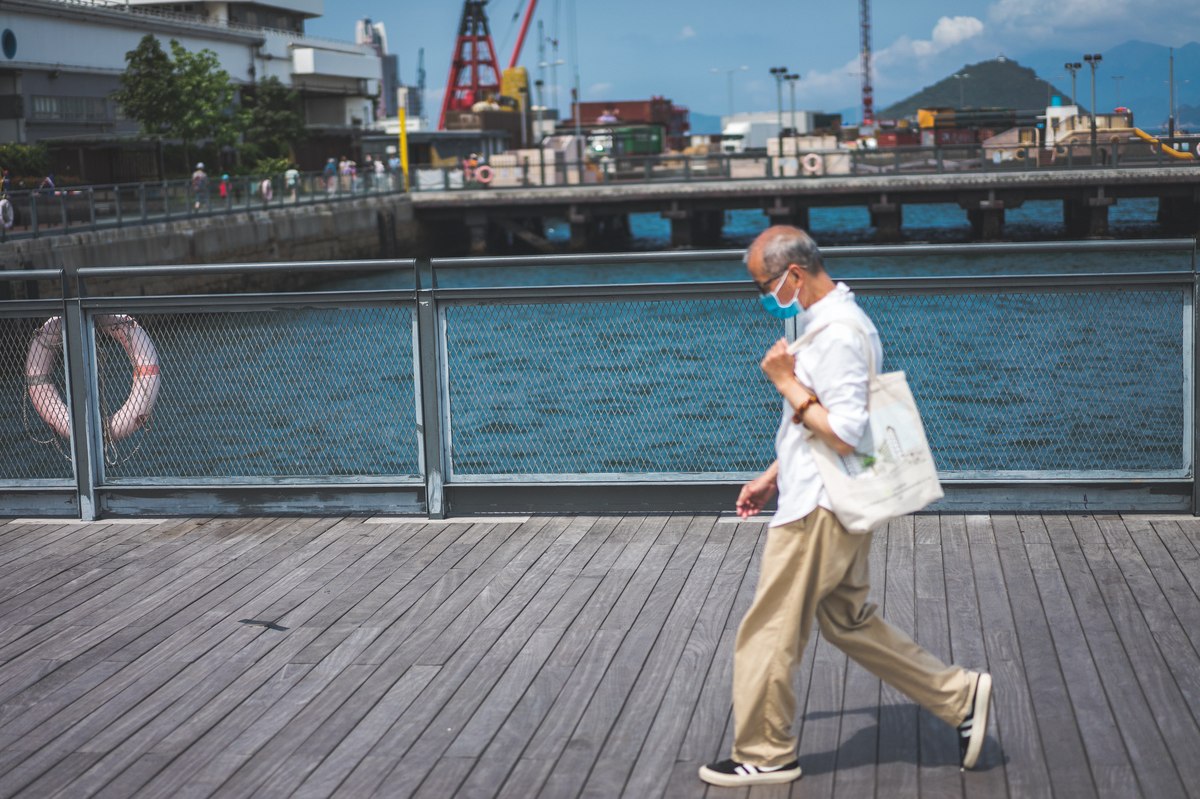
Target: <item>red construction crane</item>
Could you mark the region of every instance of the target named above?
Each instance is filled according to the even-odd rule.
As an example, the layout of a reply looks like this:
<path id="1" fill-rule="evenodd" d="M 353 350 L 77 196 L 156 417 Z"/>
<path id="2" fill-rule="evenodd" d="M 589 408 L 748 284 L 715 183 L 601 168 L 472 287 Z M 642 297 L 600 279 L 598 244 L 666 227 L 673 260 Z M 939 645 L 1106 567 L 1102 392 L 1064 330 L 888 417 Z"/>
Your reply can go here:
<path id="1" fill-rule="evenodd" d="M 499 96 L 501 91 L 501 75 L 485 9 L 488 0 L 467 0 L 464 5 L 439 122 L 439 129 L 445 130 L 448 111 L 469 111 L 476 102 Z M 516 66 L 537 2 L 531 0 L 514 50 L 508 68 Z"/>
<path id="2" fill-rule="evenodd" d="M 874 123 L 872 71 L 870 4 L 869 0 L 860 0 L 861 56 L 862 86 L 861 90 L 862 100 L 862 125 L 867 126 Z"/>

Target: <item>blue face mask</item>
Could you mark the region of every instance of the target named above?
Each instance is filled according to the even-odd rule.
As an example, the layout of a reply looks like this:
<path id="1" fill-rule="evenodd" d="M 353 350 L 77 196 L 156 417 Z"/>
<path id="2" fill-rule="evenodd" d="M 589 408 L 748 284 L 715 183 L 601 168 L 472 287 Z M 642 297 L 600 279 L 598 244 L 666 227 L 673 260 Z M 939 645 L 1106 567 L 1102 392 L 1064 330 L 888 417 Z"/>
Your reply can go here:
<path id="1" fill-rule="evenodd" d="M 785 279 L 775 291 L 760 296 L 760 301 L 767 312 L 774 317 L 781 320 L 787 320 L 800 314 L 801 310 L 798 301 L 798 294 L 786 305 L 781 304 L 777 296 L 778 289 L 782 287 Z"/>

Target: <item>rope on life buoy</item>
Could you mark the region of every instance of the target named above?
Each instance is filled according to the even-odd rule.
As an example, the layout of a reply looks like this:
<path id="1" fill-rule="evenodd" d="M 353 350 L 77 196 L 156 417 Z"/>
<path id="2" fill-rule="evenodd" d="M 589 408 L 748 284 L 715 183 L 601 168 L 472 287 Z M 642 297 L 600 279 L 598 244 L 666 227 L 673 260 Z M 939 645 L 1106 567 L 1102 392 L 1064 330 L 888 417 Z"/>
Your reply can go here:
<path id="1" fill-rule="evenodd" d="M 10 229 L 13 227 L 15 220 L 14 210 L 11 201 L 6 197 L 0 199 L 0 224 L 2 224 L 4 229 Z"/>
<path id="2" fill-rule="evenodd" d="M 157 351 L 149 336 L 133 317 L 123 314 L 97 316 L 96 327 L 123 347 L 130 361 L 133 373 L 129 395 L 121 408 L 103 421 L 108 442 L 116 442 L 127 438 L 145 425 L 154 409 L 160 387 L 160 371 Z M 39 328 L 32 341 L 26 360 L 25 379 L 31 403 L 41 418 L 63 439 L 71 436 L 71 418 L 65 402 L 52 379 L 62 352 L 62 316 L 49 319 Z"/>
<path id="3" fill-rule="evenodd" d="M 802 169 L 805 175 L 820 175 L 823 171 L 823 162 L 822 157 L 815 153 L 808 153 L 801 158 Z"/>
<path id="4" fill-rule="evenodd" d="M 494 178 L 494 174 L 492 168 L 486 164 L 477 167 L 474 172 L 474 179 L 478 182 L 485 185 L 490 184 Z"/>

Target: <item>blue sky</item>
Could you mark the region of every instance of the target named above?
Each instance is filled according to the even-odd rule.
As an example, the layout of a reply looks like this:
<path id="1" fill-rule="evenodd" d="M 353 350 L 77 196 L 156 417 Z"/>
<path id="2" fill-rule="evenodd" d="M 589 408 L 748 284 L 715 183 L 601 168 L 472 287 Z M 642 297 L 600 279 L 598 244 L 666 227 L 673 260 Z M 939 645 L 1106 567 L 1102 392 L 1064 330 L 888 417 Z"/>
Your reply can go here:
<path id="1" fill-rule="evenodd" d="M 558 33 L 562 100 L 568 102 L 574 56 L 571 47 L 571 8 L 577 17 L 580 82 L 584 99 L 635 99 L 662 94 L 701 113 L 722 114 L 729 110 L 727 73 L 712 71 L 734 68 L 734 104 L 737 111 L 775 109 L 775 85 L 767 69 L 780 64 L 802 74 L 797 89 L 797 107 L 834 111 L 858 105 L 858 3 L 852 0 L 835 3 L 741 0 L 607 0 L 603 2 L 540 0 L 538 12 L 549 38 Z M 1178 47 L 1196 38 L 1200 27 L 1200 3 L 1163 0 L 893 0 L 875 3 L 873 8 L 876 104 L 882 107 L 946 76 L 962 65 L 1001 55 L 1016 59 L 1040 51 L 1076 48 L 1081 53 L 1101 50 L 1131 39 Z M 355 20 L 364 16 L 386 24 L 391 51 L 399 55 L 403 81 L 415 81 L 418 48 L 424 47 L 431 105 L 440 103 L 461 8 L 459 0 L 325 0 L 326 16 L 308 24 L 310 34 L 351 39 Z M 521 0 L 491 0 L 489 11 L 493 35 L 503 67 L 515 42 L 517 26 L 512 20 Z M 521 63 L 536 72 L 537 59 L 536 27 L 526 44 Z"/>

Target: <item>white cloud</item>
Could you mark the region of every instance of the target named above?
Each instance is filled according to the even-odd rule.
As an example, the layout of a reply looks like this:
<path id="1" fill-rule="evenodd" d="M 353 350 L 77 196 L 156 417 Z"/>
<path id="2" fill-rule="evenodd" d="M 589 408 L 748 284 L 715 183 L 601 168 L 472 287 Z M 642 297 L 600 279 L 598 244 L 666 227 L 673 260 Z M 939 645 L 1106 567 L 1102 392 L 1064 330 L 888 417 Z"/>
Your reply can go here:
<path id="1" fill-rule="evenodd" d="M 611 82 L 599 82 L 588 87 L 587 92 L 588 97 L 599 99 L 606 99 L 601 96 L 608 94 L 613 90 L 614 86 Z"/>
<path id="2" fill-rule="evenodd" d="M 914 77 L 939 68 L 938 57 L 947 54 L 984 35 L 985 25 L 981 20 L 970 16 L 940 17 L 934 26 L 928 39 L 912 39 L 906 36 L 897 39 L 887 46 L 874 52 L 872 73 L 876 90 L 895 84 L 911 84 Z M 798 88 L 805 98 L 816 105 L 845 102 L 847 98 L 856 97 L 861 83 L 861 61 L 857 56 L 840 67 L 827 71 L 813 70 L 803 75 Z"/>
<path id="3" fill-rule="evenodd" d="M 678 35 L 679 40 L 685 40 L 693 38 L 697 35 L 696 30 L 690 25 L 685 25 Z"/>
<path id="4" fill-rule="evenodd" d="M 1059 0 L 1049 4 L 1041 0 L 995 0 L 988 9 L 988 18 L 994 28 L 1022 41 L 1054 42 L 1058 46 L 1075 44 L 1086 49 L 1095 49 L 1132 38 L 1139 38 L 1165 44 L 1181 44 L 1194 38 L 1196 25 L 1200 23 L 1200 8 L 1194 3 L 1179 3 L 1172 0 Z"/>

